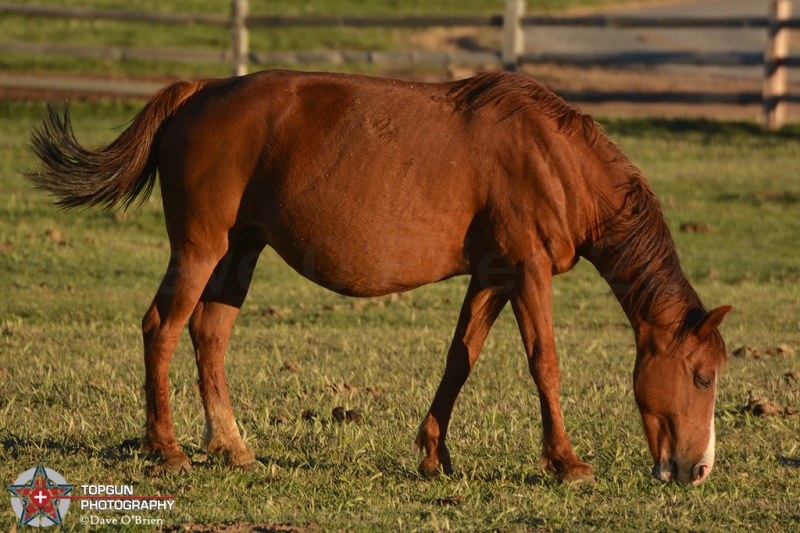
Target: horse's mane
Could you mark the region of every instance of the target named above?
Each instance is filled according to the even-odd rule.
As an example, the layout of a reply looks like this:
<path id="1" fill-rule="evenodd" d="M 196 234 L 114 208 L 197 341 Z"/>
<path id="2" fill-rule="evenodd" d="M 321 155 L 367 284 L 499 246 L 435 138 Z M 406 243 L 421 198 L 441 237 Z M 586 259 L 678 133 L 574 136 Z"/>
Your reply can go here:
<path id="1" fill-rule="evenodd" d="M 630 173 L 621 193 L 623 198 L 622 204 L 611 208 L 611 217 L 594 231 L 600 237 L 594 242 L 606 269 L 601 273 L 608 282 L 629 317 L 651 318 L 674 306 L 679 306 L 682 311 L 678 316 L 672 348 L 677 348 L 703 319 L 707 312 L 701 300 L 683 273 L 672 236 L 655 193 L 638 169 L 628 162 Z M 725 364 L 727 357 L 725 350 L 705 352 L 710 355 L 721 353 L 723 358 L 713 363 Z M 722 338 L 715 332 L 720 343 Z"/>
<path id="2" fill-rule="evenodd" d="M 483 73 L 457 83 L 448 94 L 448 98 L 454 103 L 456 110 L 468 113 L 490 106 L 500 110 L 500 120 L 505 120 L 523 112 L 532 111 L 548 119 L 556 131 L 570 135 L 581 133 L 590 145 L 594 144 L 602 132 L 591 116 L 584 114 L 569 105 L 562 99 L 534 80 L 524 75 L 500 71 Z"/>
<path id="3" fill-rule="evenodd" d="M 603 273 L 630 316 L 651 317 L 656 310 L 650 308 L 655 301 L 665 301 L 682 302 L 690 307 L 704 312 L 702 304 L 683 273 L 669 228 L 664 218 L 660 204 L 654 193 L 642 175 L 638 172 L 631 175 L 624 187 L 622 204 L 611 208 L 612 216 L 599 229 L 599 238 L 595 243 L 604 255 L 603 262 L 607 270 Z M 626 281 L 619 285 L 619 280 Z"/>

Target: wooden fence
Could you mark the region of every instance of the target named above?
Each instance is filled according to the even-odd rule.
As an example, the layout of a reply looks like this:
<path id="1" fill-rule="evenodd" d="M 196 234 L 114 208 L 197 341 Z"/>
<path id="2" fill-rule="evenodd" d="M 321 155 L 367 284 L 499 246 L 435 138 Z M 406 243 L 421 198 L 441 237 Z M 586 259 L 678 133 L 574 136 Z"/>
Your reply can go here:
<path id="1" fill-rule="evenodd" d="M 745 93 L 734 94 L 669 92 L 665 93 L 595 92 L 583 95 L 584 100 L 598 101 L 621 100 L 641 102 L 704 103 L 712 102 L 748 104 L 762 103 L 764 107 L 764 128 L 771 131 L 779 129 L 785 120 L 786 102 L 800 102 L 800 97 L 787 92 L 787 68 L 800 66 L 800 58 L 789 56 L 788 34 L 791 28 L 800 28 L 800 19 L 791 19 L 791 0 L 770 0 L 770 15 L 761 17 L 719 18 L 649 18 L 606 15 L 575 17 L 525 15 L 525 0 L 506 0 L 504 13 L 500 15 L 476 16 L 420 16 L 386 17 L 376 16 L 308 17 L 260 16 L 250 15 L 248 0 L 231 0 L 230 15 L 177 14 L 84 8 L 72 8 L 0 3 L 0 14 L 170 24 L 200 24 L 230 28 L 231 44 L 228 50 L 159 49 L 136 47 L 66 45 L 56 43 L 0 42 L 0 53 L 28 55 L 54 54 L 76 57 L 211 63 L 230 63 L 233 75 L 245 74 L 250 64 L 265 65 L 372 63 L 398 65 L 462 65 L 499 66 L 514 70 L 526 63 L 549 62 L 577 65 L 617 66 L 639 64 L 680 64 L 724 66 L 764 65 L 764 89 L 761 94 Z M 526 27 L 565 26 L 618 28 L 692 28 L 700 30 L 712 28 L 763 28 L 768 36 L 766 50 L 747 53 L 636 52 L 606 56 L 594 54 L 559 54 L 526 51 L 524 37 Z M 469 51 L 447 52 L 423 51 L 252 51 L 249 44 L 249 31 L 291 27 L 332 27 L 362 27 L 411 28 L 436 27 L 478 27 L 497 28 L 502 31 L 502 49 L 497 51 Z"/>

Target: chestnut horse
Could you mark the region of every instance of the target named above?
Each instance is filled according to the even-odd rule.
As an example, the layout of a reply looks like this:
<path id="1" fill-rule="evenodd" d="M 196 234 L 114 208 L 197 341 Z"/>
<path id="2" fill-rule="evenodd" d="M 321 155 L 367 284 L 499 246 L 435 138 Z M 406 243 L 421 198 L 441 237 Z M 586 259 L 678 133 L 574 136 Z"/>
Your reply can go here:
<path id="1" fill-rule="evenodd" d="M 60 207 L 129 205 L 151 193 L 158 170 L 171 252 L 169 266 L 143 324 L 146 389 L 146 431 L 142 447 L 162 459 L 161 468 L 187 470 L 191 464 L 176 442 L 169 404 L 168 365 L 186 321 L 195 350 L 205 419 L 205 448 L 225 454 L 228 465 L 253 467 L 255 454 L 241 439 L 231 407 L 222 363 L 233 323 L 244 301 L 259 252 L 268 244 L 300 274 L 340 294 L 367 297 L 402 291 L 458 275 L 471 276 L 440 384 L 415 441 L 426 455 L 418 469 L 426 475 L 452 471 L 445 440 L 454 403 L 499 312 L 510 301 L 541 402 L 544 464 L 561 480 L 593 480 L 593 469 L 573 452 L 564 427 L 559 398 L 560 379 L 551 317 L 551 280 L 586 257 L 608 282 L 634 328 L 637 352 L 634 374 L 635 394 L 658 479 L 698 484 L 708 476 L 714 461 L 714 405 L 718 370 L 728 357 L 718 327 L 730 306 L 707 312 L 681 270 L 671 235 L 657 200 L 642 174 L 593 121 L 526 76 L 497 72 L 444 84 L 426 84 L 350 75 L 269 71 L 238 78 L 175 83 L 158 93 L 114 142 L 95 151 L 82 148 L 73 135 L 68 108 L 62 117 L 51 105 L 42 127 L 33 133 L 33 146 L 44 168 L 29 175 L 38 187 L 55 196 Z"/>

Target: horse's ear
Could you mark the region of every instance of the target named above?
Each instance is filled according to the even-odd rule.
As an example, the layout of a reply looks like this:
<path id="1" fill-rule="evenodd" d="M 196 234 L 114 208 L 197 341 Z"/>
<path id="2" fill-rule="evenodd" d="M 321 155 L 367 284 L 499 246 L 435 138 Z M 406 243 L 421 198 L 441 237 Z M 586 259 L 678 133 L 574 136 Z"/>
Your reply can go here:
<path id="1" fill-rule="evenodd" d="M 729 305 L 725 305 L 716 308 L 707 313 L 699 323 L 694 328 L 695 333 L 701 338 L 706 336 L 718 328 L 725 316 L 733 307 Z"/>

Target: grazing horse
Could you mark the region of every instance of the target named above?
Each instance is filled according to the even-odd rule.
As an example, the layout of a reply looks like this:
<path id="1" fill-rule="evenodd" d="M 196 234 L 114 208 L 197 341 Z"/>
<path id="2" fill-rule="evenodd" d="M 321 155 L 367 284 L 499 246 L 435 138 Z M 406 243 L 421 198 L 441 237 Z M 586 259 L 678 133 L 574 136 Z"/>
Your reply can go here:
<path id="1" fill-rule="evenodd" d="M 95 151 L 82 148 L 73 135 L 68 108 L 62 116 L 51 106 L 42 126 L 33 133 L 33 146 L 44 168 L 28 175 L 62 207 L 130 205 L 150 194 L 158 170 L 171 253 L 168 269 L 143 322 L 146 393 L 146 430 L 142 448 L 160 457 L 163 469 L 188 470 L 191 464 L 176 442 L 169 402 L 168 365 L 186 321 L 195 350 L 205 420 L 204 447 L 226 455 L 227 464 L 246 468 L 255 465 L 255 454 L 241 439 L 231 407 L 222 363 L 232 326 L 245 298 L 259 252 L 268 244 L 301 275 L 344 295 L 369 297 L 407 290 L 457 275 L 471 276 L 439 388 L 419 428 L 415 443 L 425 454 L 418 470 L 431 475 L 452 470 L 446 439 L 452 409 L 496 317 L 510 301 L 541 402 L 544 464 L 561 480 L 593 480 L 593 469 L 573 452 L 564 427 L 559 398 L 560 379 L 551 316 L 552 277 L 570 270 L 582 256 L 592 263 L 610 285 L 633 327 L 637 349 L 633 387 L 659 480 L 698 484 L 708 476 L 714 461 L 714 409 L 718 370 L 728 355 L 717 329 L 730 306 L 707 311 L 684 275 L 658 201 L 641 173 L 593 121 L 526 76 L 499 72 L 443 84 L 426 84 L 360 76 L 275 70 L 232 79 L 180 82 L 161 90 L 114 142 Z"/>

